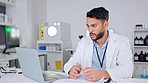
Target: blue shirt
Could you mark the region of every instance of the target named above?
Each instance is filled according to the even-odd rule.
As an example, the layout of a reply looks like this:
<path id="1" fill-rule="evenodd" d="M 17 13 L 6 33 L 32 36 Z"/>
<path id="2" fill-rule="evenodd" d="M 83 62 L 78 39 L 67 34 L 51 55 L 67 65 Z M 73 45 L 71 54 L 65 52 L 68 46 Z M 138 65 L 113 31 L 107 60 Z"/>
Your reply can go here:
<path id="1" fill-rule="evenodd" d="M 102 70 L 106 69 L 106 57 L 105 48 L 107 51 L 107 46 L 106 46 L 108 42 L 109 38 L 109 36 L 106 41 L 101 48 L 94 40 L 93 44 L 94 44 L 93 50 L 92 63 L 93 68 L 94 68 L 98 70 Z M 102 61 L 104 53 L 105 53 L 105 56 L 103 62 L 102 69 L 98 58 L 98 56 L 99 54 L 99 57 L 102 64 Z M 96 48 L 97 46 L 97 50 L 96 52 Z M 98 55 L 97 55 L 97 51 L 98 51 Z"/>

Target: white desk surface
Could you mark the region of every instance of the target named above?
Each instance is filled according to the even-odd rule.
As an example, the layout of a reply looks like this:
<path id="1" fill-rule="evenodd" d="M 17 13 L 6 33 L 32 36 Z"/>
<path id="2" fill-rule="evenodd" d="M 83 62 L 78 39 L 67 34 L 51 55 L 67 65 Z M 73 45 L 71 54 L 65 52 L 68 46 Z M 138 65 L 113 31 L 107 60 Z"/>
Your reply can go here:
<path id="1" fill-rule="evenodd" d="M 119 83 L 148 83 L 148 79 L 144 79 L 136 78 L 131 78 L 133 79 L 128 79 L 121 82 Z"/>
<path id="2" fill-rule="evenodd" d="M 2 77 L 1 79 L 0 77 L 0 83 L 39 83 L 35 81 L 26 77 L 21 74 L 16 74 L 18 73 L 14 74 L 10 73 L 11 74 L 6 74 L 3 76 Z M 16 53 L 13 53 L 9 55 L 4 54 L 0 54 L 0 61 L 5 61 L 17 59 L 17 57 Z M 133 79 L 128 79 L 121 82 L 119 83 L 148 83 L 148 79 L 144 79 L 132 78 Z M 61 79 L 63 80 L 58 80 L 54 83 L 65 83 L 69 82 L 72 83 L 70 82 L 77 83 L 78 83 L 78 80 L 68 79 Z M 110 82 L 113 83 L 117 83 L 115 82 Z M 90 83 L 92 82 L 87 82 Z"/>
<path id="3" fill-rule="evenodd" d="M 0 53 L 0 61 L 5 61 L 17 59 L 17 57 L 16 53 L 11 53 L 9 56 L 8 54 L 4 54 Z"/>
<path id="4" fill-rule="evenodd" d="M 65 49 L 65 51 L 69 52 L 73 51 L 74 52 L 77 50 L 75 49 Z"/>
<path id="5" fill-rule="evenodd" d="M 58 80 L 53 83 L 105 83 L 103 82 L 88 82 L 90 81 L 75 79 L 77 80 L 73 79 L 60 79 L 62 80 Z M 127 79 L 120 82 L 115 82 L 111 81 L 110 83 L 148 83 L 148 79 L 132 78 L 128 79 Z"/>
<path id="6" fill-rule="evenodd" d="M 1 78 L 0 79 L 0 83 L 39 83 L 26 77 L 21 74 L 6 74 Z M 144 79 L 132 78 L 133 79 L 128 79 L 121 82 L 119 83 L 148 83 L 148 79 Z M 53 83 L 80 83 L 83 81 L 80 81 L 72 79 L 60 79 L 62 80 L 58 80 Z M 93 82 L 87 82 L 90 83 L 95 83 Z M 112 83 L 117 83 L 115 82 L 109 82 Z"/>
<path id="7" fill-rule="evenodd" d="M 21 74 L 6 74 L 0 78 L 0 83 L 39 83 L 35 81 L 26 77 Z"/>

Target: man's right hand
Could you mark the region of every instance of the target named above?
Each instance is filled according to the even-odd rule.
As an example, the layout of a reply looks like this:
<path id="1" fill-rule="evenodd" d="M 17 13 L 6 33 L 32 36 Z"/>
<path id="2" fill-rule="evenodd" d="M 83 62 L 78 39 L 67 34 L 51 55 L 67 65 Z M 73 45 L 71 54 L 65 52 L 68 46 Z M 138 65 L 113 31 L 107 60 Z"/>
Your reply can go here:
<path id="1" fill-rule="evenodd" d="M 72 67 L 69 72 L 69 77 L 73 79 L 75 79 L 79 77 L 79 74 L 81 70 L 81 66 L 77 66 L 76 65 L 72 66 Z"/>

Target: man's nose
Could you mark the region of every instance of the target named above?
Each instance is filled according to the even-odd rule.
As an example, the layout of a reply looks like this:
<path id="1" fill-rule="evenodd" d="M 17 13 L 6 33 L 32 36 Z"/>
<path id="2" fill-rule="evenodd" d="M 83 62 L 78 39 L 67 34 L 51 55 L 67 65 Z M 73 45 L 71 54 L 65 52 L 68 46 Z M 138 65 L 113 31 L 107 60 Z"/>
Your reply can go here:
<path id="1" fill-rule="evenodd" d="M 93 29 L 91 27 L 88 29 L 89 33 L 93 32 Z"/>

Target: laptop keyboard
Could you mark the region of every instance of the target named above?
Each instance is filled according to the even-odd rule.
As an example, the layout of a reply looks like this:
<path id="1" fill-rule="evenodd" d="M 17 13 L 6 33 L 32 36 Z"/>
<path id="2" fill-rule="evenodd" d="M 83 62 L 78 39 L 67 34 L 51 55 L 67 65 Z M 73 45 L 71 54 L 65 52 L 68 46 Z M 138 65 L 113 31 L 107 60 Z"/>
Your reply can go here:
<path id="1" fill-rule="evenodd" d="M 43 73 L 44 80 L 47 82 L 53 82 L 57 80 L 59 79 L 55 77 L 50 77 L 44 74 Z"/>
<path id="2" fill-rule="evenodd" d="M 59 79 L 62 79 L 67 78 L 69 77 L 61 74 L 50 72 L 51 73 L 47 72 L 49 73 L 43 73 L 44 80 L 48 82 L 53 82 Z"/>

